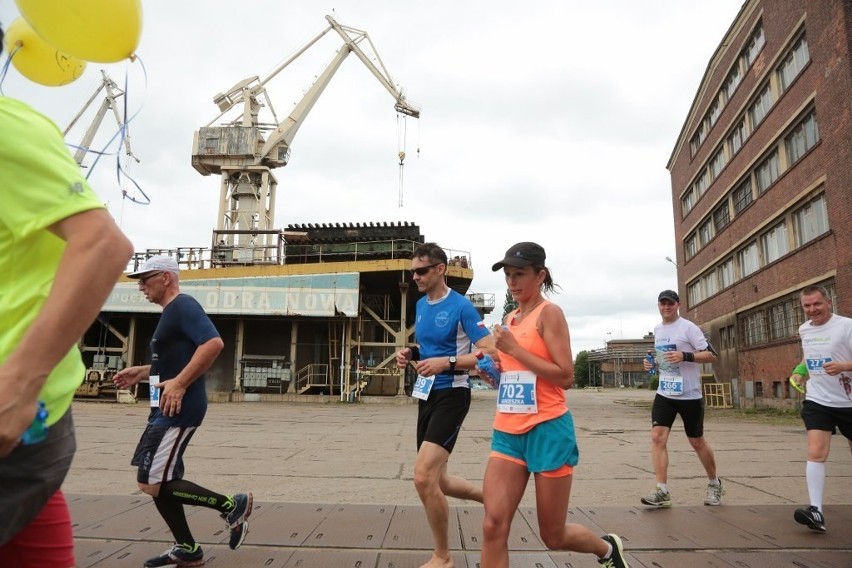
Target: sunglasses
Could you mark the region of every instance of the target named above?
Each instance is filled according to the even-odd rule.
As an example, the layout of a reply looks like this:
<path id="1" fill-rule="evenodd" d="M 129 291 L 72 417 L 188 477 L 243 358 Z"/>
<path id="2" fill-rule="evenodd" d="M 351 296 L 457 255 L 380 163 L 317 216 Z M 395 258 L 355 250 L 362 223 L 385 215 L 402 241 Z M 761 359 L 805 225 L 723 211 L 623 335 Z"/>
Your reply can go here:
<path id="1" fill-rule="evenodd" d="M 441 262 L 429 265 L 411 269 L 411 273 L 414 275 L 423 276 L 427 274 L 431 269 L 441 264 Z"/>
<path id="2" fill-rule="evenodd" d="M 155 272 L 155 273 L 141 277 L 138 279 L 139 285 L 146 285 L 149 280 L 155 277 L 163 274 L 163 272 Z"/>

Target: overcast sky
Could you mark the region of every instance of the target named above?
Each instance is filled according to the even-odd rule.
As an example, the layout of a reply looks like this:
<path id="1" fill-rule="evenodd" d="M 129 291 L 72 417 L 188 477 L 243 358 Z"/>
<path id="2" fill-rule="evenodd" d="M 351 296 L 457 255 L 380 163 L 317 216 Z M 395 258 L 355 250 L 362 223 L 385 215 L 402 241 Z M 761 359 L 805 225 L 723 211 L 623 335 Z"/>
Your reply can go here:
<path id="1" fill-rule="evenodd" d="M 642 337 L 659 321 L 655 298 L 661 289 L 677 287 L 676 269 L 665 257 L 675 258 L 670 178 L 666 165 L 707 65 L 744 0 L 605 0 L 392 2 L 375 0 L 255 0 L 244 5 L 218 0 L 145 0 L 139 63 L 89 64 L 83 76 L 68 86 L 52 88 L 35 85 L 11 68 L 2 86 L 5 95 L 26 101 L 65 128 L 98 86 L 102 68 L 120 85 L 127 83 L 129 107 L 138 114 L 129 127 L 133 149 L 141 161 L 129 171 L 152 201 L 145 207 L 122 200 L 122 188 L 135 195 L 132 185 L 117 183 L 115 157 L 101 159 L 89 178 L 137 249 L 209 246 L 217 218 L 219 178 L 201 176 L 189 165 L 193 132 L 219 115 L 211 98 L 249 75 L 264 76 L 326 26 L 325 14 L 333 14 L 340 23 L 367 31 L 394 80 L 422 110 L 422 120 L 406 119 L 403 207 L 399 207 L 399 124 L 391 97 L 353 54 L 344 63 L 296 136 L 289 166 L 277 170 L 276 227 L 296 223 L 415 222 L 427 239 L 470 255 L 476 274 L 470 291 L 496 294 L 498 315 L 506 290 L 501 274 L 489 269 L 515 241 L 533 240 L 545 246 L 548 266 L 563 291 L 551 298 L 563 308 L 571 330 L 573 350 L 601 348 L 607 339 Z M 284 117 L 343 42 L 332 32 L 268 84 L 278 119 Z M 19 14 L 13 0 L 0 0 L 0 20 L 6 28 Z M 93 146 L 103 146 L 115 134 L 115 121 L 107 116 Z M 73 131 L 67 141 L 78 143 L 83 131 Z"/>

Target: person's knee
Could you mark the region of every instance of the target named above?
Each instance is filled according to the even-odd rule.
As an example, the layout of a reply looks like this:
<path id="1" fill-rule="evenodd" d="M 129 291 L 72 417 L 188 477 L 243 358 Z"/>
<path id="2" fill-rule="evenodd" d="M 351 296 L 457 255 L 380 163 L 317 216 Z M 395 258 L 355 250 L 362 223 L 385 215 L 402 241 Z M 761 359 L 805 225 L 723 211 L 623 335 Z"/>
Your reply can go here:
<path id="1" fill-rule="evenodd" d="M 667 431 L 654 428 L 651 432 L 651 441 L 653 445 L 663 447 L 665 446 L 667 441 L 668 435 Z"/>
<path id="2" fill-rule="evenodd" d="M 440 478 L 439 472 L 434 469 L 424 465 L 417 465 L 416 463 L 414 474 L 414 483 L 418 493 L 422 494 L 438 487 Z"/>
<path id="3" fill-rule="evenodd" d="M 563 548 L 565 545 L 565 524 L 559 524 L 557 525 L 540 527 L 540 536 L 543 543 L 549 550 L 555 550 Z"/>
<path id="4" fill-rule="evenodd" d="M 511 524 L 511 520 L 498 516 L 486 513 L 483 522 L 483 535 L 486 540 L 493 541 L 500 541 L 507 540 Z"/>
<path id="5" fill-rule="evenodd" d="M 155 485 L 146 484 L 139 482 L 138 487 L 142 492 L 154 498 L 158 497 L 159 493 L 160 486 L 159 484 Z"/>
<path id="6" fill-rule="evenodd" d="M 692 437 L 688 438 L 690 444 L 693 449 L 698 452 L 703 451 L 709 447 L 706 442 L 705 438 L 703 437 Z"/>

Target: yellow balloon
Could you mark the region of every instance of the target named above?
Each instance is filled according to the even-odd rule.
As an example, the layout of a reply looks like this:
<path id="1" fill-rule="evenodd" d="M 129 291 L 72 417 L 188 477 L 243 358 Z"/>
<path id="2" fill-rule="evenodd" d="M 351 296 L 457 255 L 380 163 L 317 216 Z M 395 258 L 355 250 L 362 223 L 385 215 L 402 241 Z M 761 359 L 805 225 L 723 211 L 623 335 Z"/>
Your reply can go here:
<path id="1" fill-rule="evenodd" d="M 24 76 L 37 83 L 48 86 L 61 86 L 72 82 L 82 75 L 86 67 L 86 63 L 77 58 L 58 51 L 55 47 L 45 42 L 29 25 L 23 18 L 16 18 L 8 28 L 5 34 L 5 52 L 11 57 L 11 61 L 15 68 Z"/>
<path id="2" fill-rule="evenodd" d="M 123 60 L 133 55 L 138 44 L 141 32 L 142 11 L 141 0 L 15 0 L 23 16 L 42 38 L 62 51 L 86 61 L 109 63 Z"/>

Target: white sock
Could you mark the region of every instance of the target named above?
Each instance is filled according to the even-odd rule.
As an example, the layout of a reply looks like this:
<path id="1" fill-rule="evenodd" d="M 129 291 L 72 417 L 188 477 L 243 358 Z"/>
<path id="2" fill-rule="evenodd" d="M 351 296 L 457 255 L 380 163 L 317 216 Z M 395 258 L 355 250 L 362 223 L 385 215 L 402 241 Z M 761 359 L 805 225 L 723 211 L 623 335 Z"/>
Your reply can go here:
<path id="1" fill-rule="evenodd" d="M 613 548 L 612 544 L 605 540 L 604 541 L 608 547 L 608 551 L 604 556 L 600 557 L 601 560 L 611 558 L 611 557 L 613 553 Z"/>
<path id="2" fill-rule="evenodd" d="M 808 461 L 806 468 L 806 478 L 810 501 L 810 505 L 817 507 L 821 512 L 822 508 L 826 469 L 824 462 L 816 462 Z"/>
<path id="3" fill-rule="evenodd" d="M 659 488 L 662 492 L 667 493 L 668 493 L 669 490 L 668 489 L 667 483 L 657 483 L 657 488 Z"/>
<path id="4" fill-rule="evenodd" d="M 707 482 L 709 483 L 707 484 L 716 486 L 721 485 L 721 481 L 717 478 L 715 480 L 711 480 Z"/>

